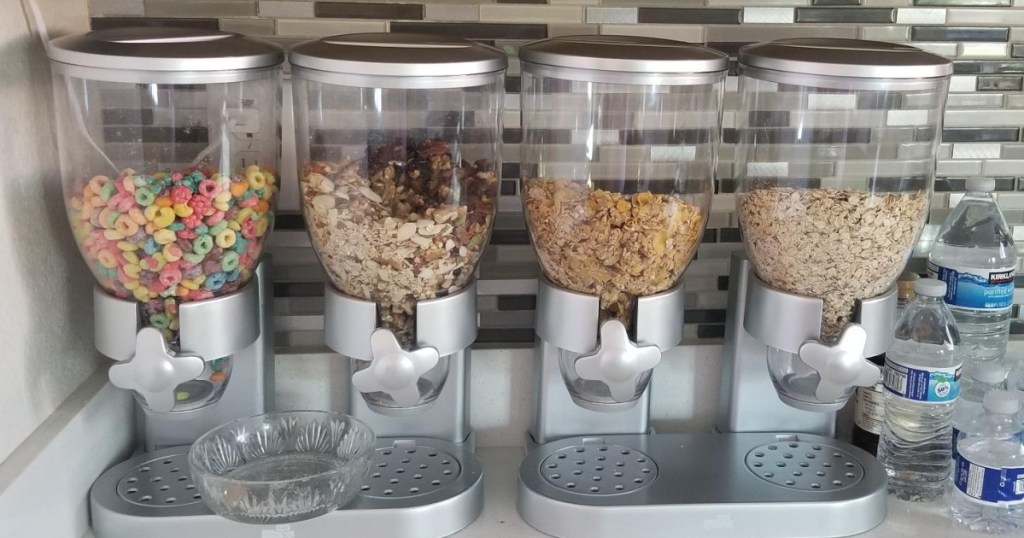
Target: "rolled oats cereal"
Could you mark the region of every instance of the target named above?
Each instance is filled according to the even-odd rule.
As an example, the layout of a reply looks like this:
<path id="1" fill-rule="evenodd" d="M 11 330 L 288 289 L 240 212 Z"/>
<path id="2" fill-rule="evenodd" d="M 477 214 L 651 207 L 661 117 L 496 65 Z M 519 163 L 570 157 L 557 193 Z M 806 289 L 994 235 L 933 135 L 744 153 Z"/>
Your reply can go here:
<path id="1" fill-rule="evenodd" d="M 415 342 L 415 302 L 454 293 L 469 283 L 492 228 L 496 201 L 498 178 L 487 162 L 454 163 L 446 141 L 434 139 L 418 144 L 397 143 L 369 148 L 366 159 L 356 160 L 346 158 L 338 162 L 311 162 L 304 167 L 300 184 L 308 229 L 332 284 L 345 294 L 377 303 L 380 326 L 391 329 L 402 344 L 410 345 Z"/>
<path id="2" fill-rule="evenodd" d="M 616 317 L 628 325 L 631 319 L 633 298 L 665 291 L 677 283 L 700 242 L 707 216 L 700 208 L 674 195 L 643 192 L 628 195 L 591 188 L 583 183 L 565 179 L 529 179 L 525 183 L 525 214 L 540 262 L 548 277 L 558 284 L 573 291 L 600 296 L 602 318 Z"/>
<path id="3" fill-rule="evenodd" d="M 834 339 L 851 317 L 856 300 L 873 297 L 884 292 L 903 270 L 927 213 L 928 199 L 923 192 L 872 194 L 853 189 L 800 189 L 775 186 L 755 189 L 738 195 L 739 219 L 747 252 L 760 278 L 772 286 L 791 293 L 821 298 L 823 302 L 822 338 Z"/>

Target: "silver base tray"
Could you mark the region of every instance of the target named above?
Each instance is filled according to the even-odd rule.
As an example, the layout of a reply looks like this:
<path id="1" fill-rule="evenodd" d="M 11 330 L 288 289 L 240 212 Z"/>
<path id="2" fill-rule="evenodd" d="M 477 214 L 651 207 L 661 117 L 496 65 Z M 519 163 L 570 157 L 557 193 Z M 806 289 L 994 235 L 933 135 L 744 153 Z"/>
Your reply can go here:
<path id="1" fill-rule="evenodd" d="M 466 527 L 477 518 L 483 508 L 483 483 L 482 468 L 469 443 L 457 444 L 426 438 L 379 439 L 371 477 L 355 500 L 341 509 L 314 519 L 283 525 L 251 525 L 234 522 L 215 515 L 204 504 L 192 481 L 186 459 L 187 447 L 176 447 L 139 455 L 112 468 L 99 477 L 91 489 L 90 498 L 93 532 L 97 538 L 180 538 L 184 536 L 216 536 L 220 538 L 264 538 L 327 537 L 343 534 L 368 538 L 437 538 L 450 535 Z"/>
<path id="2" fill-rule="evenodd" d="M 710 538 L 758 537 L 763 538 L 838 537 L 857 534 L 874 528 L 885 519 L 887 497 L 885 473 L 873 456 L 851 445 L 822 436 L 804 434 L 740 433 L 732 434 L 668 434 L 573 437 L 531 447 L 519 470 L 518 512 L 525 521 L 539 531 L 560 538 L 620 538 L 624 536 L 664 537 L 695 536 Z"/>

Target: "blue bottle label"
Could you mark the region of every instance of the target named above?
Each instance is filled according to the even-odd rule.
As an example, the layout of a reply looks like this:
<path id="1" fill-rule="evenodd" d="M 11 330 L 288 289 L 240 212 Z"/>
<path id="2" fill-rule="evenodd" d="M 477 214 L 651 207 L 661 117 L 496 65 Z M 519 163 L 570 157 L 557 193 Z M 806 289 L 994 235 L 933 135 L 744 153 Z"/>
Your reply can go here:
<path id="1" fill-rule="evenodd" d="M 927 403 L 949 403 L 956 400 L 960 391 L 961 366 L 938 368 L 922 367 L 899 363 L 887 357 L 885 362 L 884 375 L 884 383 L 886 390 L 901 397 L 918 402 Z"/>
<path id="2" fill-rule="evenodd" d="M 1011 306 L 1013 299 L 1015 268 L 1013 266 L 991 270 L 966 267 L 944 267 L 929 261 L 927 265 L 928 276 L 944 281 L 947 285 L 947 291 L 944 299 L 947 304 L 971 308 L 1006 308 Z"/>
<path id="3" fill-rule="evenodd" d="M 983 503 L 994 503 L 1013 504 L 1024 503 L 1024 467 L 998 468 L 990 468 L 971 462 L 960 453 L 955 457 L 954 480 L 955 486 L 962 492 L 972 498 Z"/>

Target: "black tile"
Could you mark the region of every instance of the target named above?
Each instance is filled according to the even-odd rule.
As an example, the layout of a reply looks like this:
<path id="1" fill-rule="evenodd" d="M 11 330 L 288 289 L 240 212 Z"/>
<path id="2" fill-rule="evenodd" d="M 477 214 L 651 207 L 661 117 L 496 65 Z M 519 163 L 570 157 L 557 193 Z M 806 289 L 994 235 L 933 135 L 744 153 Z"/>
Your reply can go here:
<path id="1" fill-rule="evenodd" d="M 385 19 L 392 20 L 424 20 L 424 6 L 419 4 L 360 3 L 352 2 L 315 2 L 315 16 L 325 18 Z"/>
<path id="2" fill-rule="evenodd" d="M 509 143 L 511 144 L 520 143 L 522 139 L 522 130 L 519 128 L 504 128 L 502 133 L 502 137 L 503 143 Z"/>
<path id="3" fill-rule="evenodd" d="M 826 144 L 851 143 L 871 143 L 871 128 L 827 129 L 819 129 L 771 128 L 769 129 L 748 129 L 736 130 L 733 142 L 726 141 L 726 143 L 735 143 L 741 140 L 746 142 L 750 142 L 756 139 L 758 143 L 767 144 L 782 144 L 803 143 Z"/>
<path id="4" fill-rule="evenodd" d="M 305 222 L 301 212 L 279 212 L 275 215 L 274 228 L 278 230 L 305 230 Z"/>
<path id="5" fill-rule="evenodd" d="M 219 23 L 217 19 L 209 18 L 166 18 L 144 17 L 92 17 L 90 21 L 92 30 L 99 30 L 112 28 L 135 27 L 170 27 L 191 28 L 209 30 L 219 30 Z"/>
<path id="6" fill-rule="evenodd" d="M 708 42 L 706 46 L 713 49 L 727 54 L 731 57 L 737 57 L 740 47 L 750 44 L 750 42 Z"/>
<path id="7" fill-rule="evenodd" d="M 934 187 L 936 192 L 964 192 L 966 188 L 966 178 L 954 178 L 936 177 Z M 996 177 L 998 178 L 991 178 L 995 180 L 995 191 L 1011 191 L 1015 190 L 1016 178 L 1012 177 Z"/>
<path id="8" fill-rule="evenodd" d="M 724 338 L 725 334 L 725 328 L 724 324 L 718 325 L 702 325 L 697 325 L 697 337 L 700 339 L 717 339 Z"/>
<path id="9" fill-rule="evenodd" d="M 391 22 L 390 27 L 390 32 L 410 32 L 440 35 L 448 35 L 469 38 L 502 40 L 511 39 L 528 40 L 547 38 L 547 24 L 480 23 L 447 23 L 425 22 Z"/>
<path id="10" fill-rule="evenodd" d="M 1006 60 L 980 60 L 954 61 L 954 73 L 967 75 L 974 74 L 1024 74 L 1024 62 L 1020 61 Z"/>
<path id="11" fill-rule="evenodd" d="M 475 345 L 486 344 L 532 343 L 536 340 L 534 328 L 504 328 L 500 329 L 488 328 L 478 328 Z"/>
<path id="12" fill-rule="evenodd" d="M 501 4 L 546 4 L 548 0 L 496 0 L 496 3 Z"/>
<path id="13" fill-rule="evenodd" d="M 723 309 L 698 309 L 690 310 L 688 309 L 684 311 L 684 321 L 687 323 L 709 323 L 713 324 L 718 323 L 725 323 L 726 311 Z"/>
<path id="14" fill-rule="evenodd" d="M 503 162 L 502 164 L 501 177 L 504 179 L 513 179 L 518 180 L 520 177 L 520 163 L 511 163 Z"/>
<path id="15" fill-rule="evenodd" d="M 493 131 L 485 128 L 471 128 L 461 129 L 456 126 L 443 126 L 439 128 L 421 128 L 367 131 L 355 129 L 320 129 L 312 131 L 311 136 L 313 145 L 347 145 L 391 143 L 396 140 L 408 139 L 415 141 L 419 141 L 434 137 L 438 137 L 451 140 L 458 139 L 465 143 L 488 143 L 493 142 Z"/>
<path id="16" fill-rule="evenodd" d="M 701 244 L 711 244 L 717 242 L 717 229 L 706 229 L 701 239 Z"/>
<path id="17" fill-rule="evenodd" d="M 895 23 L 895 8 L 811 8 L 796 8 L 796 22 L 801 23 Z"/>
<path id="18" fill-rule="evenodd" d="M 729 288 L 729 276 L 725 275 L 717 276 L 717 289 L 720 291 L 727 291 Z"/>
<path id="19" fill-rule="evenodd" d="M 528 232 L 525 230 L 494 230 L 490 240 L 490 244 L 495 245 L 528 245 L 530 242 Z"/>
<path id="20" fill-rule="evenodd" d="M 335 161 L 339 160 L 343 157 L 341 148 L 338 146 L 312 145 L 310 147 L 310 155 L 311 159 L 319 161 Z"/>
<path id="21" fill-rule="evenodd" d="M 517 182 L 513 180 L 503 180 L 500 185 L 501 187 L 500 194 L 504 196 L 512 196 L 516 195 Z"/>
<path id="22" fill-rule="evenodd" d="M 937 26 L 911 26 L 911 41 L 948 41 L 971 42 L 1004 42 L 1009 40 L 1009 27 L 959 27 Z"/>
<path id="23" fill-rule="evenodd" d="M 680 144 L 704 144 L 709 140 L 710 134 L 708 130 L 700 129 L 656 130 L 620 130 L 620 143 L 626 145 L 647 145 L 652 144 L 657 145 Z"/>
<path id="24" fill-rule="evenodd" d="M 698 24 L 740 24 L 741 9 L 704 9 L 682 8 L 650 7 L 639 7 L 638 12 L 638 23 Z"/>
<path id="25" fill-rule="evenodd" d="M 463 125 L 474 125 L 474 111 L 446 111 L 440 110 L 438 111 L 432 111 L 428 112 L 424 121 L 428 125 L 433 126 L 456 127 Z"/>
<path id="26" fill-rule="evenodd" d="M 551 144 L 570 144 L 572 141 L 572 131 L 569 129 L 534 129 L 529 131 L 529 137 L 533 140 L 539 143 L 541 142 Z M 518 143 L 522 138 L 521 129 L 505 129 L 505 134 L 508 136 L 504 138 L 504 142 L 509 143 Z"/>
<path id="27" fill-rule="evenodd" d="M 497 309 L 500 311 L 511 311 L 536 310 L 536 295 L 497 295 Z"/>
<path id="28" fill-rule="evenodd" d="M 1024 77 L 1018 75 L 1016 76 L 1006 75 L 1002 76 L 990 75 L 979 75 L 977 82 L 977 91 L 1021 91 L 1024 86 Z"/>
<path id="29" fill-rule="evenodd" d="M 505 91 L 508 93 L 519 93 L 521 90 L 521 77 L 517 76 L 509 76 L 505 78 Z"/>
<path id="30" fill-rule="evenodd" d="M 102 113 L 102 123 L 105 125 L 152 125 L 153 121 L 153 110 L 148 108 L 137 109 L 125 108 L 119 108 L 117 109 L 104 109 Z"/>
<path id="31" fill-rule="evenodd" d="M 760 111 L 754 110 L 749 112 L 749 124 L 753 125 L 757 125 L 761 127 L 789 127 L 790 114 L 789 111 Z"/>
<path id="32" fill-rule="evenodd" d="M 272 288 L 274 297 L 304 297 L 315 298 L 324 296 L 325 286 L 324 282 L 274 282 Z"/>
<path id="33" fill-rule="evenodd" d="M 812 6 L 857 6 L 862 4 L 862 0 L 812 0 Z"/>
<path id="34" fill-rule="evenodd" d="M 942 142 L 1016 142 L 1019 140 L 1020 128 L 944 128 L 942 134 Z"/>
<path id="35" fill-rule="evenodd" d="M 902 109 L 902 94 L 898 93 L 864 91 L 856 94 L 856 105 L 858 109 L 887 110 Z"/>
<path id="36" fill-rule="evenodd" d="M 719 228 L 719 242 L 724 243 L 738 243 L 743 242 L 739 227 L 730 227 L 728 228 Z"/>
<path id="37" fill-rule="evenodd" d="M 104 140 L 109 143 L 125 142 L 146 143 L 199 143 L 208 142 L 208 129 L 204 127 L 183 127 L 175 128 L 171 127 L 133 126 L 104 127 Z"/>
<path id="38" fill-rule="evenodd" d="M 1013 0 L 914 0 L 914 6 L 959 6 L 982 7 L 995 7 L 1010 6 Z"/>

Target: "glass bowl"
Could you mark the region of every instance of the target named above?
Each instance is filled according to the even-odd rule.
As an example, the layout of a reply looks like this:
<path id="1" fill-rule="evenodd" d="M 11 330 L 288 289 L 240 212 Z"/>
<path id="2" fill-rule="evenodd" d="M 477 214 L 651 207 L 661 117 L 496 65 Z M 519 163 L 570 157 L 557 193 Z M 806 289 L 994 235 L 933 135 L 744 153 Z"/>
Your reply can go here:
<path id="1" fill-rule="evenodd" d="M 290 411 L 255 416 L 228 423 L 203 434 L 189 449 L 188 460 L 198 491 L 209 508 L 218 515 L 241 523 L 264 524 L 289 523 L 313 518 L 337 509 L 353 499 L 368 476 L 375 445 L 375 435 L 367 425 L 347 415 L 316 411 Z"/>

